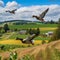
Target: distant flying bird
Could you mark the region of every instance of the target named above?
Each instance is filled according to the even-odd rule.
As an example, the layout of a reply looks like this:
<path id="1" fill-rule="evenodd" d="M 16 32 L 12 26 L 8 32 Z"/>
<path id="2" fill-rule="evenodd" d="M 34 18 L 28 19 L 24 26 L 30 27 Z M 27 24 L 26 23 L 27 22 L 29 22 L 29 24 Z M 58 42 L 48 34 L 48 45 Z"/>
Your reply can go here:
<path id="1" fill-rule="evenodd" d="M 15 11 L 18 9 L 15 9 L 11 11 L 9 10 L 5 11 L 13 14 L 15 14 Z"/>
<path id="2" fill-rule="evenodd" d="M 43 19 L 48 11 L 50 9 L 48 8 L 38 16 L 35 15 L 31 16 L 36 18 L 36 19 L 41 21 L 44 22 L 44 19 Z"/>
<path id="3" fill-rule="evenodd" d="M 34 40 L 33 39 L 39 35 L 33 34 L 24 39 L 20 38 L 16 38 L 16 40 L 21 40 L 22 43 L 26 44 L 30 44 L 34 45 Z"/>

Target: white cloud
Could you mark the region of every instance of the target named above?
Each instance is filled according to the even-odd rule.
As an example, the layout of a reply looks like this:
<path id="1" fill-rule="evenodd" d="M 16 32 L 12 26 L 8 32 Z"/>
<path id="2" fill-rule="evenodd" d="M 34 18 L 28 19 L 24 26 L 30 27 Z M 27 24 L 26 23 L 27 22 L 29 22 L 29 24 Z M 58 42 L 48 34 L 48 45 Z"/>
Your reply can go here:
<path id="1" fill-rule="evenodd" d="M 19 5 L 16 1 L 11 1 L 13 2 L 7 2 L 6 6 L 5 7 L 5 8 L 10 9 L 15 9 L 19 7 L 20 7 L 20 3 Z"/>
<path id="2" fill-rule="evenodd" d="M 18 20 L 16 19 L 21 20 L 33 20 L 34 21 L 35 20 L 36 22 L 36 19 L 31 17 L 33 16 L 31 15 L 38 15 L 42 13 L 43 11 L 49 7 L 49 10 L 44 19 L 47 20 L 52 20 L 57 21 L 58 19 L 59 17 L 60 19 L 60 5 L 55 4 L 57 5 L 41 5 L 27 6 L 21 6 L 21 4 L 19 4 L 15 1 L 11 1 L 13 2 L 7 2 L 6 6 L 0 8 L 0 13 L 1 11 L 0 16 L 0 21 L 11 20 Z M 9 10 L 16 9 L 17 8 L 16 14 L 15 15 L 13 14 L 7 13 L 4 11 Z"/>
<path id="3" fill-rule="evenodd" d="M 54 21 L 58 20 L 59 17 L 60 19 L 60 5 L 38 5 L 34 6 L 22 7 L 17 10 L 16 13 L 17 14 L 20 16 L 21 16 L 22 20 L 23 18 L 31 20 L 37 20 L 34 18 L 32 18 L 32 15 L 35 15 L 33 14 L 37 15 L 41 14 L 43 11 L 49 7 L 49 10 L 44 19 L 47 20 L 56 20 Z"/>
<path id="4" fill-rule="evenodd" d="M 4 6 L 4 2 L 1 0 L 0 1 L 0 6 Z"/>

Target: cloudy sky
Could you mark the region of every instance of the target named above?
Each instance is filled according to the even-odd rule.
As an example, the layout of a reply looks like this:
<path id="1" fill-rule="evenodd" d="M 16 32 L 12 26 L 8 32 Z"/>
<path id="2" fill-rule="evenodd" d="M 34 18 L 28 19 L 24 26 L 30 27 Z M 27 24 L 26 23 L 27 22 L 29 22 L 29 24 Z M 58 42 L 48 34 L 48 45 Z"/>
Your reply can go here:
<path id="1" fill-rule="evenodd" d="M 32 18 L 32 15 L 38 15 L 38 17 L 40 13 L 41 14 L 45 9 L 49 8 L 49 10 L 44 19 L 46 20 L 44 21 L 49 21 L 47 20 L 51 21 L 50 20 L 58 21 L 58 20 L 60 17 L 60 0 L 0 0 L 0 23 L 1 21 L 14 20 L 27 20 L 38 21 L 34 18 Z M 7 10 L 14 10 L 12 9 L 17 9 L 16 14 L 11 14 L 8 12 L 4 12 Z"/>

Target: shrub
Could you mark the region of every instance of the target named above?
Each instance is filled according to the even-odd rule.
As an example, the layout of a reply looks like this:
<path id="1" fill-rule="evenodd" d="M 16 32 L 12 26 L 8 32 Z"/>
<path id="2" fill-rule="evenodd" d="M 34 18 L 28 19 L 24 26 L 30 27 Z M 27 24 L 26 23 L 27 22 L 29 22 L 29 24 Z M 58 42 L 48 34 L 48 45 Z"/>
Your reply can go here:
<path id="1" fill-rule="evenodd" d="M 29 32 L 30 35 L 34 34 L 39 35 L 40 33 L 40 32 L 39 28 L 35 29 L 31 29 L 30 27 Z"/>
<path id="2" fill-rule="evenodd" d="M 60 38 L 60 20 L 59 18 L 59 22 L 56 30 L 51 38 L 49 42 L 52 41 L 59 40 Z"/>

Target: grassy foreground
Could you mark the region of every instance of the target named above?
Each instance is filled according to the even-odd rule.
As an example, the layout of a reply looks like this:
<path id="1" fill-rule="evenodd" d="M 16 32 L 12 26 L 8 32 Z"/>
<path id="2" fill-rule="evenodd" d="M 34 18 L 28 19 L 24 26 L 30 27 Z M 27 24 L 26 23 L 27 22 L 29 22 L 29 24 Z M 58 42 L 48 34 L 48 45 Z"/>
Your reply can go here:
<path id="1" fill-rule="evenodd" d="M 59 48 L 60 44 L 60 40 L 56 41 L 50 43 L 37 46 L 33 47 L 25 48 L 21 48 L 15 49 L 11 51 L 7 52 L 9 51 L 1 53 L 0 51 L 0 60 L 6 60 L 4 59 L 9 60 L 60 60 L 60 46 Z"/>

